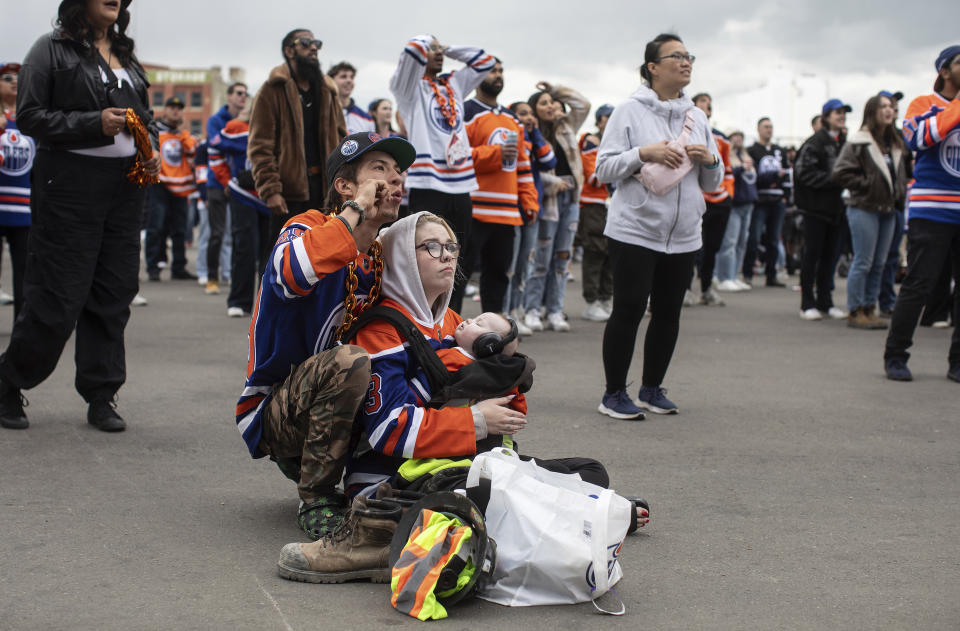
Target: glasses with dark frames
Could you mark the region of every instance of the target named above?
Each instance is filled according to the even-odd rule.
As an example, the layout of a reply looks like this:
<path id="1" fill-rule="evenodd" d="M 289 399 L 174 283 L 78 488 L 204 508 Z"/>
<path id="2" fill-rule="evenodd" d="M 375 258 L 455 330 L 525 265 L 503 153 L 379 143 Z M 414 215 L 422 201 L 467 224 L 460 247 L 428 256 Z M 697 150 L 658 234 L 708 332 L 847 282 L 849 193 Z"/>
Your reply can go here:
<path id="1" fill-rule="evenodd" d="M 668 59 L 673 59 L 679 62 L 688 61 L 691 65 L 696 61 L 696 56 L 691 54 L 673 53 L 673 54 L 660 57 L 655 61 L 658 63 L 661 61 Z"/>
<path id="2" fill-rule="evenodd" d="M 415 249 L 424 249 L 432 258 L 439 259 L 444 251 L 452 257 L 457 257 L 461 248 L 460 243 L 452 242 L 442 243 L 438 241 L 429 240 L 417 245 Z"/>
<path id="3" fill-rule="evenodd" d="M 322 47 L 323 43 L 320 39 L 313 39 L 306 37 L 300 37 L 295 40 L 295 43 L 306 49 L 310 48 L 311 46 L 315 46 L 319 51 Z"/>

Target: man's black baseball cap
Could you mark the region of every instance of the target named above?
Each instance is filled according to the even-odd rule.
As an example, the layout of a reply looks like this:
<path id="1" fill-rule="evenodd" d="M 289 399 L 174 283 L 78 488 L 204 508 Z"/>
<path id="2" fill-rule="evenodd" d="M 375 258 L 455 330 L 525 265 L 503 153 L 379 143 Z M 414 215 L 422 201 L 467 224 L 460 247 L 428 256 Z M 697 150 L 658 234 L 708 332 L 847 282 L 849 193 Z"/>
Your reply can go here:
<path id="1" fill-rule="evenodd" d="M 165 101 L 165 107 L 178 107 L 182 109 L 185 107 L 183 100 L 178 97 L 174 96 L 169 98 Z"/>
<path id="2" fill-rule="evenodd" d="M 384 137 L 374 132 L 359 132 L 345 137 L 328 157 L 326 163 L 327 184 L 332 186 L 336 174 L 340 167 L 355 160 L 365 153 L 372 150 L 382 151 L 390 155 L 396 160 L 401 171 L 405 171 L 414 161 L 416 157 L 416 151 L 411 143 L 399 136 L 389 137 Z"/>

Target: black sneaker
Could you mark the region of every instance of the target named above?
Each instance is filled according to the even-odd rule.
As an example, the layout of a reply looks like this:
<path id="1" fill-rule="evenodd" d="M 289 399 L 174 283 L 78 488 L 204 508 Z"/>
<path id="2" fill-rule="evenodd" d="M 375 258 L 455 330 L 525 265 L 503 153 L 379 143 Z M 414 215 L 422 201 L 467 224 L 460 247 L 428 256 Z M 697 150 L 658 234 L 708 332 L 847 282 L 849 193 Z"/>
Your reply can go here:
<path id="1" fill-rule="evenodd" d="M 159 270 L 148 270 L 148 280 L 152 282 L 160 282 L 160 274 Z"/>
<path id="2" fill-rule="evenodd" d="M 885 362 L 885 372 L 888 379 L 896 381 L 912 381 L 913 377 L 911 372 L 907 366 L 906 360 L 900 359 L 887 359 Z"/>
<path id="3" fill-rule="evenodd" d="M 104 432 L 120 432 L 126 430 L 126 424 L 124 420 L 115 410 L 115 403 L 110 400 L 98 400 L 90 403 L 88 411 L 87 420 L 89 424 Z"/>
<path id="4" fill-rule="evenodd" d="M 179 271 L 171 271 L 171 278 L 175 280 L 192 280 L 197 281 L 198 277 L 186 270 Z"/>
<path id="5" fill-rule="evenodd" d="M 26 429 L 29 425 L 28 419 L 26 418 L 24 408 L 28 403 L 26 399 L 22 394 L 20 389 L 7 384 L 4 380 L 0 380 L 0 426 L 9 429 Z"/>
<path id="6" fill-rule="evenodd" d="M 777 288 L 782 288 L 786 287 L 786 284 L 776 279 L 767 279 L 766 283 L 766 287 Z"/>
<path id="7" fill-rule="evenodd" d="M 955 382 L 960 383 L 960 363 L 957 363 L 950 366 L 947 374 L 947 378 Z"/>

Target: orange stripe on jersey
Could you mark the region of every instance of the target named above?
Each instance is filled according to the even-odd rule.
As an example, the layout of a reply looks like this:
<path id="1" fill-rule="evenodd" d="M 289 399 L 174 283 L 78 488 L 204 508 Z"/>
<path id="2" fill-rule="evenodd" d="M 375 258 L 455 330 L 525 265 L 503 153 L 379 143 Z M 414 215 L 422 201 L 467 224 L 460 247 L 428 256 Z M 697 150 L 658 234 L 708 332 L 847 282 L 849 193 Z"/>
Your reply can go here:
<path id="1" fill-rule="evenodd" d="M 458 173 L 468 171 L 473 171 L 474 169 L 473 165 L 457 168 L 442 168 L 437 166 L 431 161 L 423 161 L 419 162 L 414 162 L 410 168 L 430 168 L 441 173 Z"/>
<path id="2" fill-rule="evenodd" d="M 242 403 L 238 404 L 236 410 L 236 416 L 240 416 L 255 408 L 262 402 L 266 395 L 255 395 Z"/>
<path id="3" fill-rule="evenodd" d="M 287 251 L 283 257 L 283 263 L 282 268 L 284 279 L 289 289 L 301 296 L 309 294 L 309 289 L 305 289 L 299 286 L 296 281 L 291 266 L 291 260 L 295 255 L 292 245 L 288 245 Z"/>
<path id="4" fill-rule="evenodd" d="M 396 425 L 384 447 L 383 452 L 389 454 L 393 453 L 408 422 L 407 410 L 403 409 L 397 418 Z"/>

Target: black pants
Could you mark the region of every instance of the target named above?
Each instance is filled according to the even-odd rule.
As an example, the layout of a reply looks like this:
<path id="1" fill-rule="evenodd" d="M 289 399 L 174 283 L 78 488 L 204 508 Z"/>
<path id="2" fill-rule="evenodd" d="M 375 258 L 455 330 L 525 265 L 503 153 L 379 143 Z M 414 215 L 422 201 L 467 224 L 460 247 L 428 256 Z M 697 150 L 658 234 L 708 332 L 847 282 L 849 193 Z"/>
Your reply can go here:
<path id="1" fill-rule="evenodd" d="M 786 210 L 783 200 L 775 201 L 759 201 L 755 203 L 751 219 L 751 225 L 742 268 L 744 279 L 752 279 L 754 272 L 754 265 L 758 252 L 758 247 L 762 240 L 765 251 L 765 273 L 767 282 L 776 282 L 776 265 L 783 222 Z"/>
<path id="2" fill-rule="evenodd" d="M 711 286 L 715 267 L 716 255 L 721 246 L 730 214 L 731 206 L 730 202 L 718 204 L 706 202 L 706 210 L 702 219 L 702 238 L 703 244 L 697 268 L 697 272 L 700 279 L 701 292 L 706 292 Z"/>
<path id="3" fill-rule="evenodd" d="M 926 302 L 919 325 L 928 327 L 939 321 L 949 321 L 953 305 L 953 295 L 951 291 L 952 264 L 950 257 L 946 257 L 942 270 L 931 291 Z"/>
<path id="4" fill-rule="evenodd" d="M 804 242 L 800 273 L 801 295 L 801 310 L 816 309 L 824 313 L 834 306 L 832 299 L 833 278 L 836 261 L 836 255 L 841 233 L 840 225 L 809 214 L 804 214 L 803 220 Z"/>
<path id="5" fill-rule="evenodd" d="M 227 302 L 228 307 L 238 307 L 248 313 L 252 312 L 257 280 L 264 272 L 274 242 L 269 239 L 271 216 L 260 212 L 245 204 L 231 200 L 228 205 L 231 219 L 231 236 L 233 245 L 231 255 L 231 284 Z"/>
<path id="6" fill-rule="evenodd" d="M 88 401 L 111 398 L 126 380 L 124 330 L 130 314 L 130 303 L 138 289 L 139 255 L 139 227 L 145 193 L 125 178 L 133 160 L 90 157 L 67 152 L 39 151 L 32 170 L 32 224 L 28 244 L 28 262 L 24 285 L 24 309 L 15 323 L 7 350 L 0 358 L 0 376 L 7 383 L 26 390 L 39 384 L 52 373 L 72 332 L 76 328 L 76 389 Z"/>
<path id="7" fill-rule="evenodd" d="M 6 238 L 9 248 L 12 268 L 14 305 L 14 319 L 19 315 L 23 304 L 23 279 L 25 274 L 30 226 L 0 226 L 0 237 Z"/>
<path id="8" fill-rule="evenodd" d="M 146 265 L 148 272 L 159 272 L 159 261 L 166 260 L 166 239 L 170 238 L 172 255 L 171 270 L 175 275 L 185 272 L 187 260 L 185 250 L 187 215 L 187 198 L 178 196 L 169 191 L 163 184 L 158 183 L 150 186 L 146 191 L 147 223 L 146 227 L 145 250 Z M 222 227 L 217 247 L 218 257 L 222 240 Z M 210 278 L 216 278 L 215 274 Z"/>
<path id="9" fill-rule="evenodd" d="M 482 310 L 500 313 L 504 311 L 509 278 L 510 265 L 512 262 L 515 227 L 511 225 L 497 224 L 472 220 L 470 236 L 461 260 L 461 268 L 465 277 L 469 278 L 475 269 L 480 269 L 480 291 Z"/>
<path id="10" fill-rule="evenodd" d="M 644 386 L 661 386 L 675 347 L 679 331 L 679 322 L 683 299 L 695 259 L 695 252 L 676 254 L 665 254 L 641 246 L 624 243 L 614 239 L 607 239 L 613 268 L 614 286 L 613 310 L 604 330 L 603 343 L 603 359 L 608 394 L 624 389 L 635 345 L 637 333 L 649 299 L 651 310 L 651 318 L 644 341 L 642 382 Z"/>
<path id="11" fill-rule="evenodd" d="M 923 308 L 946 260 L 951 258 L 954 277 L 960 277 L 960 225 L 943 223 L 918 218 L 909 220 L 907 250 L 907 273 L 904 279 L 894 308 L 885 348 L 884 359 L 900 359 L 906 361 L 909 357 L 907 350 L 912 344 L 914 333 Z M 955 291 L 953 306 L 954 326 L 948 358 L 951 367 L 960 362 L 960 291 Z"/>
<path id="12" fill-rule="evenodd" d="M 427 211 L 444 218 L 454 231 L 460 244 L 466 246 L 469 242 L 472 223 L 472 203 L 469 193 L 455 194 L 444 193 L 430 189 L 409 189 L 409 213 L 413 214 L 423 211 Z M 458 313 L 461 312 L 463 297 L 467 279 L 462 273 L 457 275 L 449 307 Z"/>
<path id="13" fill-rule="evenodd" d="M 219 267 L 221 250 L 225 231 L 227 204 L 225 191 L 221 188 L 208 187 L 207 198 L 208 220 L 210 230 L 207 253 L 207 267 L 209 280 L 219 280 Z"/>
<path id="14" fill-rule="evenodd" d="M 604 301 L 612 298 L 613 288 L 613 274 L 608 252 L 607 238 L 603 233 L 606 224 L 607 208 L 603 204 L 581 204 L 577 233 L 580 244 L 583 248 L 582 271 L 582 296 L 588 304 L 598 300 Z"/>

